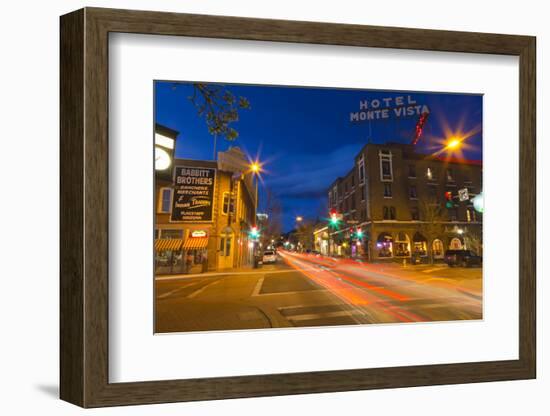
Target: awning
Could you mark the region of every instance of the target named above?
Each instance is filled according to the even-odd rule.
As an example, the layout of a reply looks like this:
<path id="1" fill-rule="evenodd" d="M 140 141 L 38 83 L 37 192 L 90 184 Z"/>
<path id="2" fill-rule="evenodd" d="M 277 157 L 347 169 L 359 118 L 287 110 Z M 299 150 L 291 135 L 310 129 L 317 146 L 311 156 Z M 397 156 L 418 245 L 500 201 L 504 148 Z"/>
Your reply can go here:
<path id="1" fill-rule="evenodd" d="M 202 249 L 206 248 L 208 244 L 208 238 L 202 237 L 190 237 L 185 240 L 185 241 L 182 248 L 185 250 Z"/>
<path id="2" fill-rule="evenodd" d="M 155 240 L 155 250 L 158 251 L 164 251 L 166 250 L 177 251 L 181 250 L 183 240 L 179 239 L 159 239 Z"/>

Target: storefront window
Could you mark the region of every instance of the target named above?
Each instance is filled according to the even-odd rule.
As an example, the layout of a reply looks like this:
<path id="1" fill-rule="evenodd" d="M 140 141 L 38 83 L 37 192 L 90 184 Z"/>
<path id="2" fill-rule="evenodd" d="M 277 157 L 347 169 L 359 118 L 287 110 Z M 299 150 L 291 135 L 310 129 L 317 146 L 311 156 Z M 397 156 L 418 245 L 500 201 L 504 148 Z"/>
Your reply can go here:
<path id="1" fill-rule="evenodd" d="M 182 242 L 183 230 L 179 229 L 160 229 L 155 231 L 155 272 L 159 274 L 170 274 L 183 272 Z"/>
<path id="2" fill-rule="evenodd" d="M 462 248 L 462 243 L 460 239 L 456 237 L 451 239 L 449 247 L 452 250 L 461 250 Z"/>
<path id="3" fill-rule="evenodd" d="M 420 242 L 414 242 L 414 249 L 413 249 L 415 253 L 421 256 L 425 256 L 427 255 L 426 242 L 424 241 Z"/>
<path id="4" fill-rule="evenodd" d="M 432 246 L 433 252 L 434 259 L 435 258 L 442 258 L 444 257 L 444 253 L 443 244 L 441 240 L 437 239 L 436 238 L 433 242 L 433 248 Z"/>
<path id="5" fill-rule="evenodd" d="M 427 241 L 425 237 L 421 234 L 417 232 L 413 237 L 413 255 L 419 256 L 424 257 L 422 256 L 427 256 Z"/>
<path id="6" fill-rule="evenodd" d="M 182 239 L 183 237 L 183 230 L 179 229 L 164 229 L 160 230 L 160 238 L 165 239 Z"/>
<path id="7" fill-rule="evenodd" d="M 391 234 L 387 233 L 381 233 L 378 238 L 376 245 L 376 248 L 378 257 L 384 258 L 393 257 L 393 238 Z"/>
<path id="8" fill-rule="evenodd" d="M 398 233 L 396 238 L 394 250 L 395 257 L 408 257 L 411 255 L 410 250 L 410 241 L 408 235 L 405 233 L 401 232 L 399 233 Z"/>

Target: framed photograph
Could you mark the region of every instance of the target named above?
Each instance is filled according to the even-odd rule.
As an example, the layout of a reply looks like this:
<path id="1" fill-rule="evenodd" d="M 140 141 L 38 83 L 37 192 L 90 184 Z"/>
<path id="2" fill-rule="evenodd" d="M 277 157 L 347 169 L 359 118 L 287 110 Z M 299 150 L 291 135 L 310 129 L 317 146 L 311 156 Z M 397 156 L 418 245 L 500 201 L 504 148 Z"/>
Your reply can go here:
<path id="1" fill-rule="evenodd" d="M 61 399 L 85 407 L 92 407 L 526 379 L 536 377 L 535 288 L 535 113 L 535 37 L 90 8 L 61 16 Z"/>

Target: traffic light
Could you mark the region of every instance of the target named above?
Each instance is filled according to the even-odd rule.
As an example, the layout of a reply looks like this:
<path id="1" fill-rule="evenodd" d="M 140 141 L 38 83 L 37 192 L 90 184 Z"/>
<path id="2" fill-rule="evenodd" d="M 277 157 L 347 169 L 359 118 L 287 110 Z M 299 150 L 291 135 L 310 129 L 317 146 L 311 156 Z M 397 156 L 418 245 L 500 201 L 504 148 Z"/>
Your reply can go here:
<path id="1" fill-rule="evenodd" d="M 257 226 L 253 226 L 251 229 L 249 234 L 252 239 L 257 239 L 259 237 L 259 233 L 260 234 Z"/>
<path id="2" fill-rule="evenodd" d="M 356 230 L 356 234 L 355 232 L 357 238 L 360 239 L 363 237 L 363 232 L 361 228 L 359 226 Z"/>
<path id="3" fill-rule="evenodd" d="M 337 225 L 339 220 L 338 219 L 337 211 L 335 209 L 331 209 L 330 212 L 330 224 L 334 226 L 336 226 Z"/>
<path id="4" fill-rule="evenodd" d="M 454 206 L 452 192 L 450 191 L 446 191 L 445 193 L 446 205 L 445 203 L 446 208 L 453 208 Z"/>

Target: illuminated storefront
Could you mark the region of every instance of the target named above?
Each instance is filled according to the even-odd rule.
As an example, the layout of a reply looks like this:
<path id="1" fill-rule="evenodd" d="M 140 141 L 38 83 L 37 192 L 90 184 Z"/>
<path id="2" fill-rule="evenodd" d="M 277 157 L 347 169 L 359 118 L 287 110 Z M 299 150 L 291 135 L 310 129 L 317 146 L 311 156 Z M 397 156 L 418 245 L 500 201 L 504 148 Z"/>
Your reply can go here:
<path id="1" fill-rule="evenodd" d="M 155 264 L 155 274 L 191 274 L 243 267 L 252 264 L 253 258 L 248 233 L 255 224 L 255 205 L 256 201 L 250 175 L 247 171 L 248 160 L 239 148 L 232 148 L 227 151 L 218 153 L 218 161 L 206 161 L 174 158 L 171 164 L 172 177 L 168 179 L 157 176 L 156 181 Z"/>

